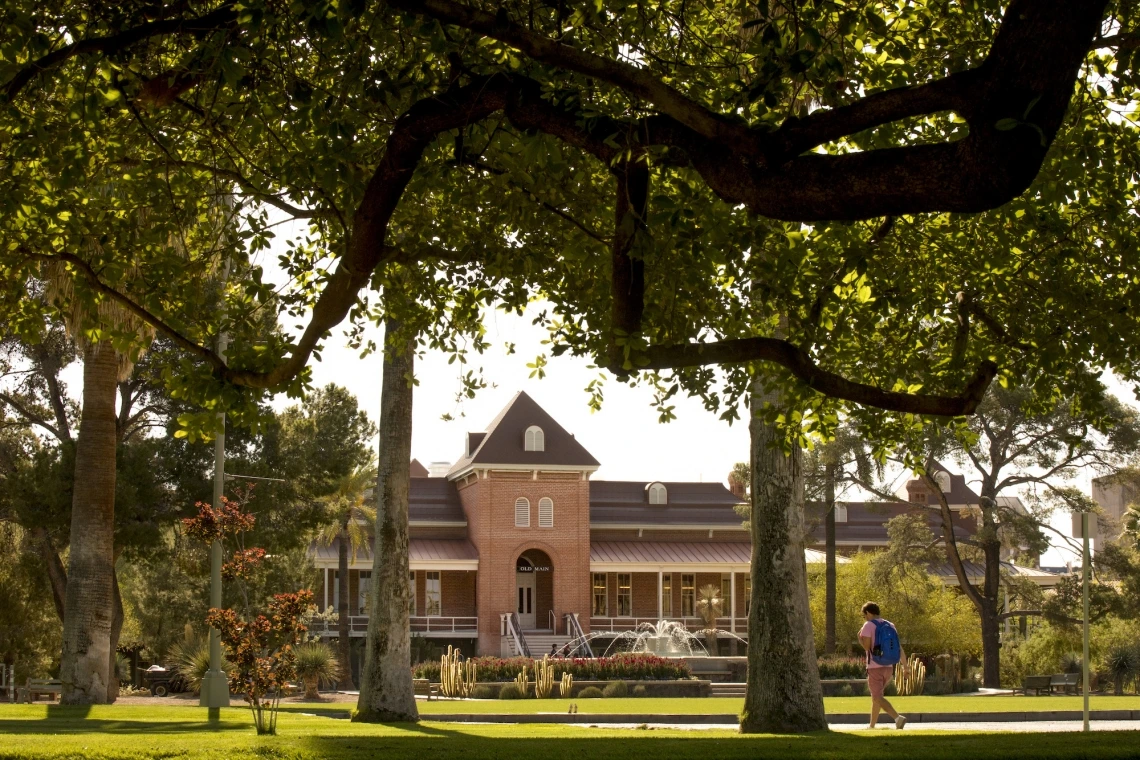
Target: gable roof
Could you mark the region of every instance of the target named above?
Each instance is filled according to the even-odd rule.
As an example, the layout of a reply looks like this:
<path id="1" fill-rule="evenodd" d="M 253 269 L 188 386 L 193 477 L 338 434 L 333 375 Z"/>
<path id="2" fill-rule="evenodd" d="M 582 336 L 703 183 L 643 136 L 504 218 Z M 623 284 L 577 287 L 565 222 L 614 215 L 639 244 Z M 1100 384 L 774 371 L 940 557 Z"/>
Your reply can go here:
<path id="1" fill-rule="evenodd" d="M 410 464 L 410 478 L 428 478 L 430 473 L 427 468 L 421 463 L 417 459 L 413 459 Z"/>
<path id="2" fill-rule="evenodd" d="M 456 477 L 475 465 L 535 467 L 579 467 L 595 470 L 600 464 L 581 444 L 530 397 L 520 390 L 490 424 L 482 437 L 475 435 L 470 437 L 471 443 L 477 443 L 475 450 L 466 453 L 447 474 L 449 478 Z M 533 425 L 543 429 L 544 451 L 524 451 L 525 430 Z"/>

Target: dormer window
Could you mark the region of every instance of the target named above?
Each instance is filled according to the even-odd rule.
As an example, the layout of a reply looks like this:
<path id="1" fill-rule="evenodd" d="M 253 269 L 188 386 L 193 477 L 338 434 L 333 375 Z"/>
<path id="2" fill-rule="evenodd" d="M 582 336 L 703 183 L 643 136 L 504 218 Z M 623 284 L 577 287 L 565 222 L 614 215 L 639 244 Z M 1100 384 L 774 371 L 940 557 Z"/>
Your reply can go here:
<path id="1" fill-rule="evenodd" d="M 939 471 L 934 474 L 934 479 L 940 489 L 944 494 L 948 494 L 951 489 L 951 479 L 949 474 L 944 471 Z"/>
<path id="2" fill-rule="evenodd" d="M 846 505 L 837 504 L 834 506 L 835 514 L 835 523 L 848 523 L 848 511 Z"/>
<path id="3" fill-rule="evenodd" d="M 532 451 L 541 452 L 545 450 L 544 441 L 544 434 L 541 428 L 537 426 L 530 426 L 525 430 L 524 447 L 524 451 Z"/>
<path id="4" fill-rule="evenodd" d="M 666 487 L 659 482 L 650 484 L 647 489 L 649 502 L 652 505 L 664 505 L 668 503 L 668 496 Z"/>

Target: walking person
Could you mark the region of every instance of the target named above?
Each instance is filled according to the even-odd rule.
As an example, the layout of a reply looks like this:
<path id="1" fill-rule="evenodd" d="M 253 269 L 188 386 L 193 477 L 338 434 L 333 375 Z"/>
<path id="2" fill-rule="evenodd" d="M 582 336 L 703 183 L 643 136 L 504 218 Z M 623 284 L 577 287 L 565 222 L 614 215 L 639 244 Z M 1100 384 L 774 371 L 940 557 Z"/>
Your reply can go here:
<path id="1" fill-rule="evenodd" d="M 894 667 L 904 656 L 897 630 L 891 622 L 881 618 L 879 606 L 873 602 L 867 602 L 861 607 L 865 622 L 859 633 L 859 640 L 866 653 L 867 681 L 872 700 L 870 719 L 870 728 L 875 729 L 880 711 L 884 712 L 894 719 L 896 729 L 902 729 L 907 721 L 906 717 L 898 713 L 884 695 L 886 687 L 892 678 Z"/>
<path id="2" fill-rule="evenodd" d="M 558 658 L 558 647 L 556 642 L 551 644 L 551 649 L 548 655 L 552 658 Z"/>

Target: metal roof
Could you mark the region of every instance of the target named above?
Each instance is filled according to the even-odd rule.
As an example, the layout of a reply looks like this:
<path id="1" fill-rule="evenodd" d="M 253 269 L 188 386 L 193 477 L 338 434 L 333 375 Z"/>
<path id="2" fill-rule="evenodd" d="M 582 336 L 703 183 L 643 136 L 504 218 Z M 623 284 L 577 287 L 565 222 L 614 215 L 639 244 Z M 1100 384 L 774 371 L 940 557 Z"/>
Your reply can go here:
<path id="1" fill-rule="evenodd" d="M 730 528 L 742 528 L 743 518 L 734 509 L 742 501 L 735 496 L 721 483 L 694 483 L 662 482 L 667 492 L 667 504 L 648 504 L 648 486 L 657 481 L 615 481 L 591 480 L 590 485 L 590 519 L 592 527 L 604 527 L 616 525 L 673 526 L 696 526 Z"/>
<path id="2" fill-rule="evenodd" d="M 667 542 L 645 541 L 603 541 L 591 543 L 591 565 L 691 565 L 696 566 L 719 565 L 748 566 L 751 561 L 751 544 L 744 542 Z M 805 548 L 805 560 L 809 563 L 824 563 L 825 553 Z M 843 557 L 837 557 L 838 564 L 851 561 Z"/>
<path id="3" fill-rule="evenodd" d="M 888 541 L 887 520 L 913 510 L 920 510 L 927 515 L 927 524 L 936 537 L 943 534 L 940 510 L 927 507 L 921 504 L 898 502 L 853 502 L 840 501 L 836 504 L 847 508 L 847 522 L 836 522 L 836 542 L 842 545 L 885 545 Z M 812 541 L 819 544 L 825 541 L 824 504 L 816 502 L 810 502 L 805 505 L 805 514 Z M 956 510 L 952 514 L 955 527 L 955 536 L 965 538 L 972 536 L 977 531 L 973 518 Z"/>
<path id="4" fill-rule="evenodd" d="M 430 539 L 410 538 L 409 543 L 409 561 L 413 563 L 445 563 L 454 562 L 477 563 L 479 558 L 477 549 L 466 539 Z M 309 547 L 315 563 L 326 566 L 334 566 L 338 563 L 339 539 L 336 539 L 328 546 L 313 544 Z M 353 569 L 371 568 L 373 559 L 371 545 L 361 548 L 357 553 L 356 561 L 351 563 Z"/>
<path id="5" fill-rule="evenodd" d="M 409 480 L 409 522 L 465 523 L 466 519 L 455 483 L 446 478 L 414 477 Z"/>

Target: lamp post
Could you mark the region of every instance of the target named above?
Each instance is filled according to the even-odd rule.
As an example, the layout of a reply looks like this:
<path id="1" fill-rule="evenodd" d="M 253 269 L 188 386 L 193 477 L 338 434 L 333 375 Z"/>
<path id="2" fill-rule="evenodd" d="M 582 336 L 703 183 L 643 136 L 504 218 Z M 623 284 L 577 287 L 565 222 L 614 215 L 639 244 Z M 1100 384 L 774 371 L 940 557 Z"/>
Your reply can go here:
<path id="1" fill-rule="evenodd" d="M 209 633 L 209 669 L 202 679 L 200 694 L 200 705 L 209 708 L 211 718 L 217 717 L 219 708 L 229 706 L 230 696 L 227 676 L 220 666 L 222 658 L 220 632 L 211 626 Z M 220 508 L 224 491 L 225 473 L 225 412 L 218 412 L 219 423 L 215 443 L 212 504 L 215 510 Z M 221 572 L 223 561 L 223 549 L 220 539 L 214 541 L 210 550 L 211 568 L 210 607 L 222 608 L 222 583 Z M 224 359 L 229 340 L 228 334 L 223 331 L 218 337 L 218 354 Z M 226 275 L 229 268 L 227 260 Z"/>
<path id="2" fill-rule="evenodd" d="M 1083 542 L 1082 555 L 1082 604 L 1083 608 L 1082 643 L 1083 707 L 1083 732 L 1090 732 L 1089 711 L 1090 674 L 1089 669 L 1089 622 L 1090 606 L 1089 601 L 1090 563 L 1089 512 L 1082 512 L 1081 518 Z"/>

